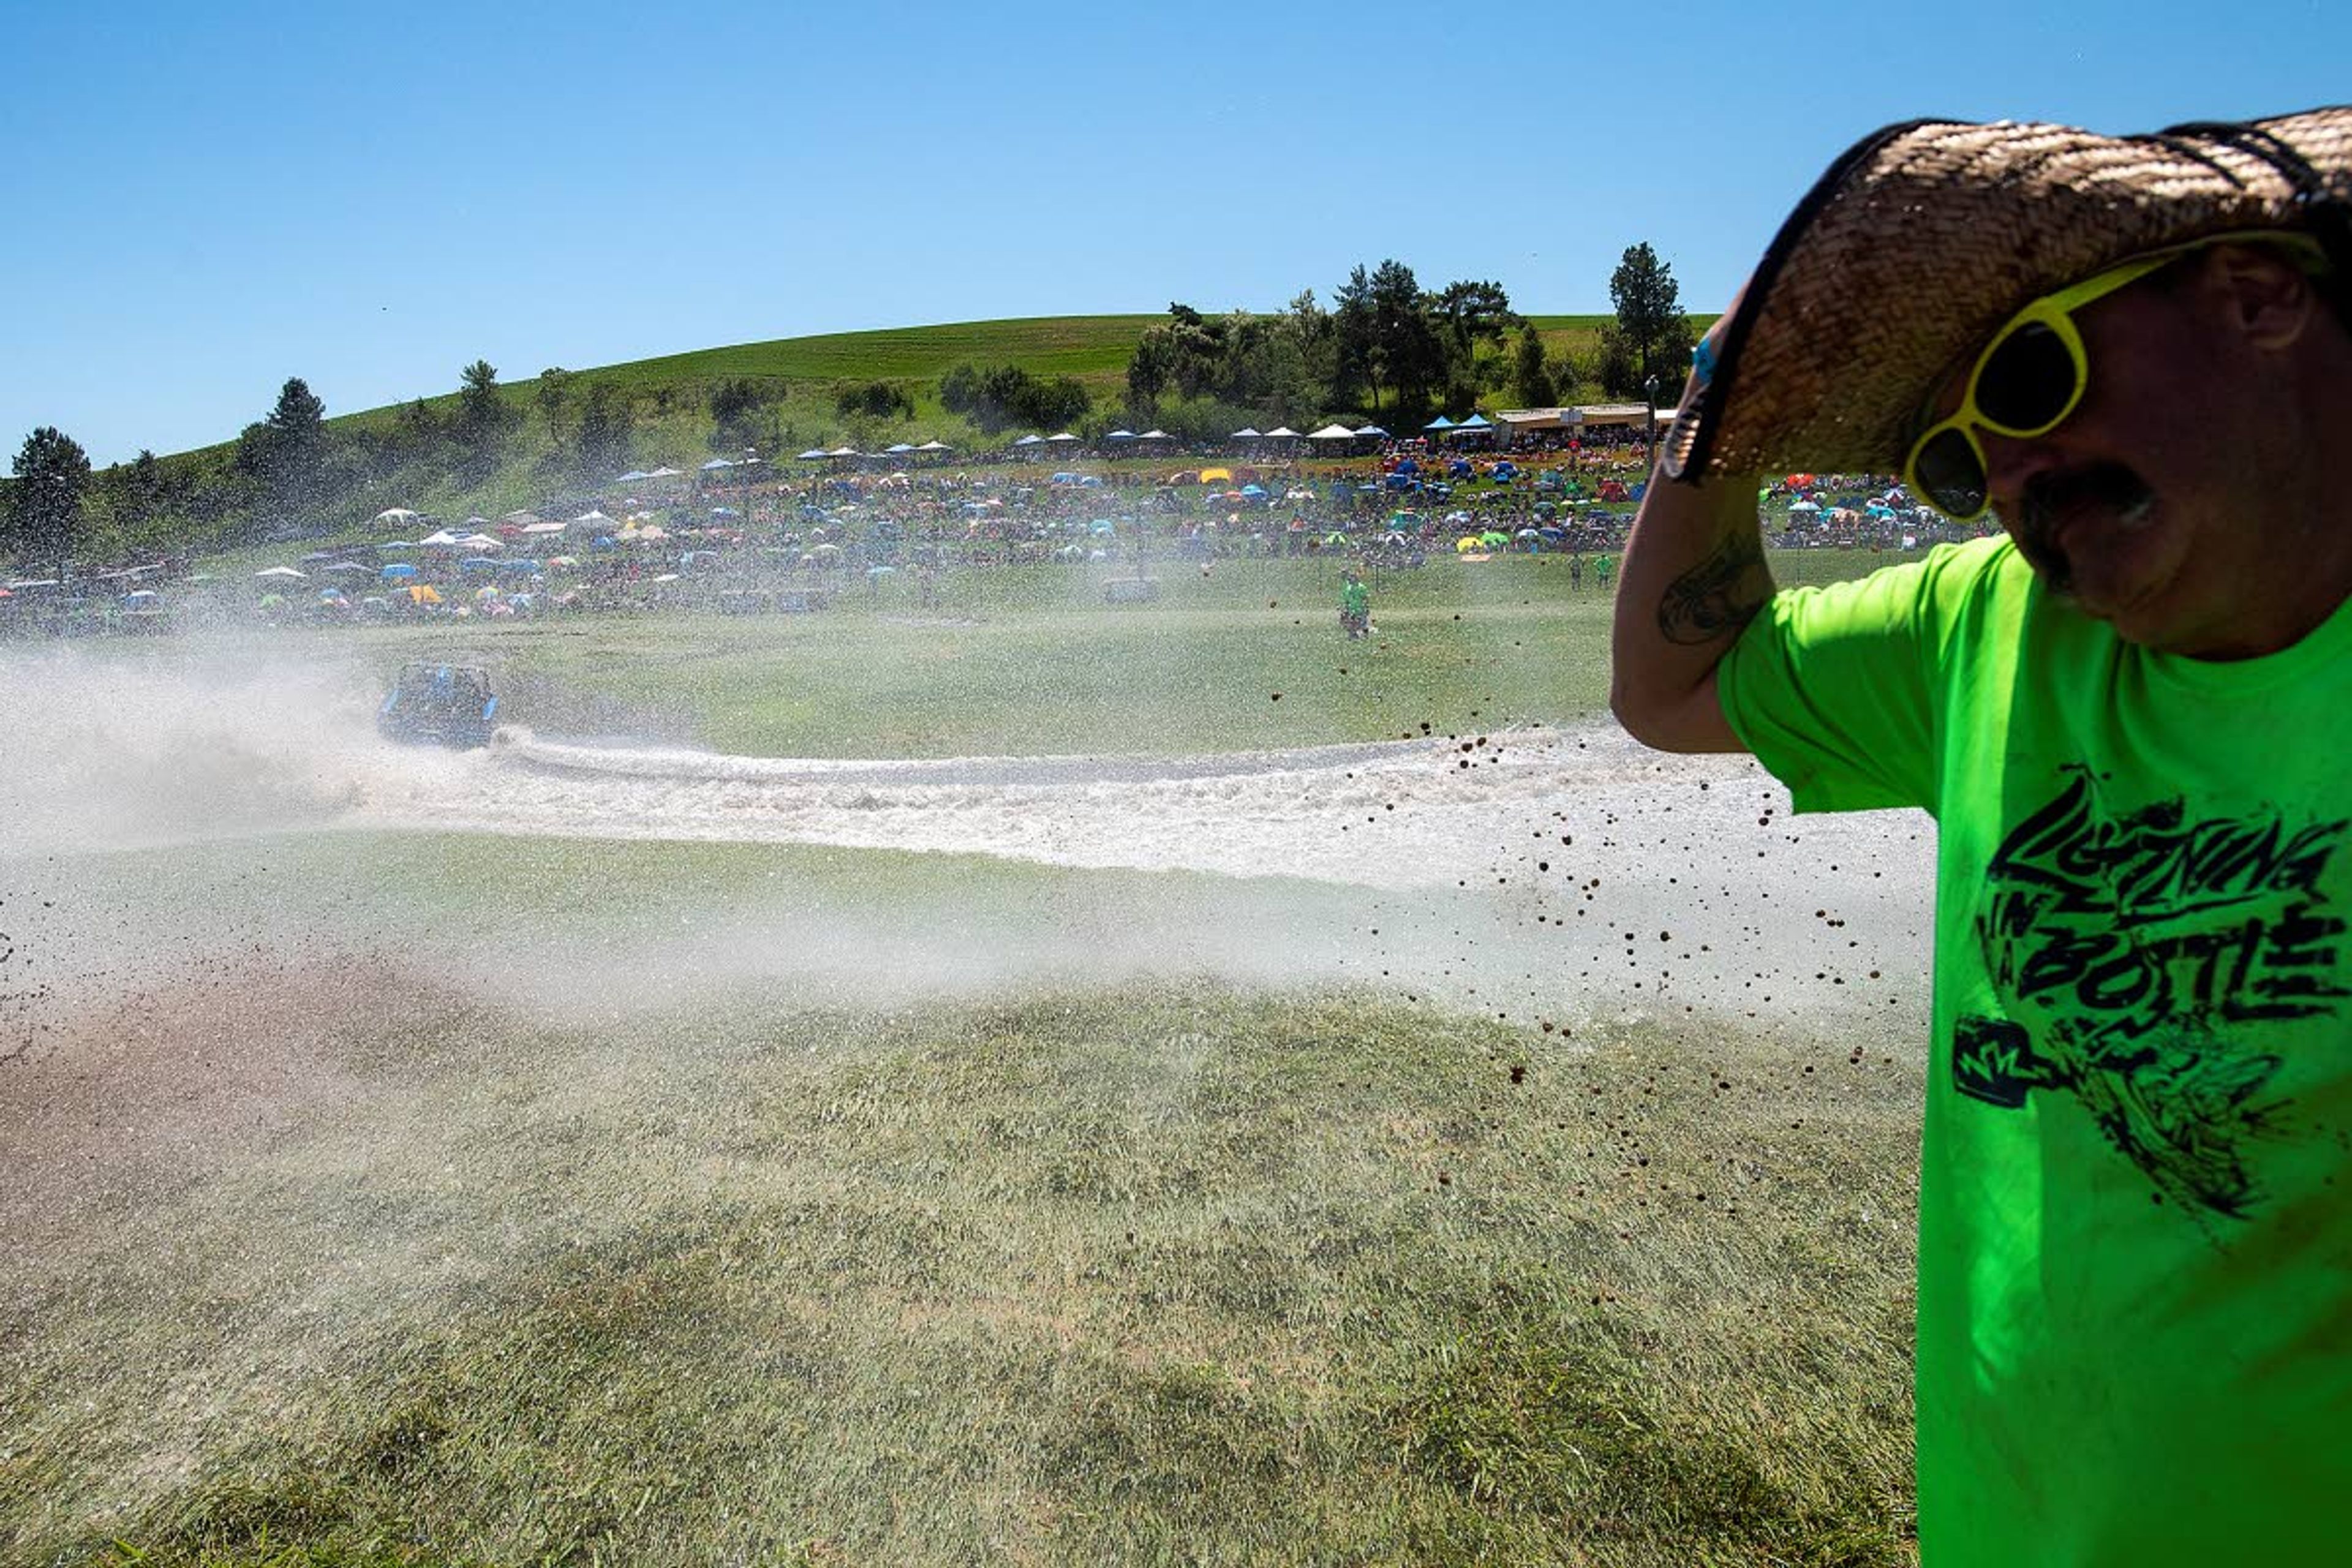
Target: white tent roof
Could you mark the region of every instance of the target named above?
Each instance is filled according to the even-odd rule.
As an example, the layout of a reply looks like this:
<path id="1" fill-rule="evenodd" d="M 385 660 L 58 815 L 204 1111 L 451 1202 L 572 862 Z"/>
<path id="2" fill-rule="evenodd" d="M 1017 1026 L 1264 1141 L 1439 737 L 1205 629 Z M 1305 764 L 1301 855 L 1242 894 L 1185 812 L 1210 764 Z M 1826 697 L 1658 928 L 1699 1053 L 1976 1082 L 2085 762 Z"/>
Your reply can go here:
<path id="1" fill-rule="evenodd" d="M 1031 433 L 1017 438 L 1013 444 L 1017 447 L 1024 447 L 1043 444 L 1045 437 Z"/>
<path id="2" fill-rule="evenodd" d="M 380 524 L 397 527 L 420 518 L 422 514 L 405 508 L 394 507 L 377 513 L 373 521 Z"/>
<path id="3" fill-rule="evenodd" d="M 1298 433 L 1284 425 L 1264 433 L 1267 438 L 1298 438 Z"/>
<path id="4" fill-rule="evenodd" d="M 952 451 L 954 448 L 934 438 L 916 447 L 917 451 Z"/>
<path id="5" fill-rule="evenodd" d="M 1233 432 L 1229 437 L 1233 439 L 1252 438 L 1260 438 L 1263 434 L 1253 427 L 1245 426 L 1239 430 Z"/>
<path id="6" fill-rule="evenodd" d="M 258 571 L 254 574 L 257 578 L 271 578 L 305 579 L 308 574 L 296 568 L 289 566 L 278 566 Z"/>
<path id="7" fill-rule="evenodd" d="M 1147 440 L 1165 440 L 1173 439 L 1166 432 L 1158 428 L 1153 428 L 1142 434 L 1137 439 Z"/>
<path id="8" fill-rule="evenodd" d="M 541 521 L 538 513 L 526 510 L 518 510 L 502 515 L 499 521 L 505 524 L 524 525 Z M 480 520 L 469 520 L 469 523 L 478 521 Z"/>
<path id="9" fill-rule="evenodd" d="M 1055 434 L 1046 439 L 1053 442 L 1074 442 L 1081 439 L 1072 433 L 1064 432 Z"/>
<path id="10" fill-rule="evenodd" d="M 835 458 L 854 458 L 861 455 L 856 449 L 845 445 L 831 451 L 827 456 Z"/>
<path id="11" fill-rule="evenodd" d="M 1342 425 L 1335 423 L 1312 432 L 1307 438 L 1318 440 L 1350 440 L 1356 438 L 1357 432 Z"/>
<path id="12" fill-rule="evenodd" d="M 558 521 L 525 525 L 522 531 L 525 534 L 555 534 L 563 532 L 570 524 Z M 592 517 L 601 517 L 602 513 L 591 513 Z M 589 520 L 584 518 L 579 521 L 585 521 Z"/>
<path id="13" fill-rule="evenodd" d="M 665 465 L 646 473 L 644 477 L 649 479 L 683 477 L 683 471 Z"/>

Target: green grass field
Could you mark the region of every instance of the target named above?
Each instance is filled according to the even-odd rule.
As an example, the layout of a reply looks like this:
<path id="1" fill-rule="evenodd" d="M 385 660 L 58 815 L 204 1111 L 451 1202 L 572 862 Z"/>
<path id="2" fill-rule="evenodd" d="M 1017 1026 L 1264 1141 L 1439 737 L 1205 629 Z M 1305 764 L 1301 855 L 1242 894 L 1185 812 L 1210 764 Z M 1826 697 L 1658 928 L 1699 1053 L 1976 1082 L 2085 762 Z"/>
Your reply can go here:
<path id="1" fill-rule="evenodd" d="M 1919 1050 L 1906 1040 L 1862 1053 L 1849 1029 L 1622 1018 L 1600 992 L 1559 1032 L 1383 984 L 1270 979 L 1207 963 L 1095 973 L 1109 938 L 1218 931 L 1266 946 L 1357 919 L 1335 887 L 805 847 L 308 831 L 0 861 L 16 953 L 75 979 L 0 1021 L 54 1024 L 6 1074 L 0 1299 L 0 1561 L 67 1564 L 891 1563 L 1899 1563 L 1910 1562 L 1909 1328 Z M 678 615 L 336 633 L 293 630 L 105 649 L 106 669 L 383 668 L 430 650 L 491 661 L 519 720 L 803 756 L 1223 750 L 1592 716 L 1605 689 L 1606 601 L 1522 559 L 1392 575 L 1374 585 L 1385 647 L 1341 640 L 1328 563 L 1170 564 L 1161 604 L 1110 612 L 1082 567 L 975 574 L 930 616 L 886 594 L 803 619 Z M 1776 560 L 1785 581 L 1849 574 L 1869 557 Z M 233 739 L 187 780 L 235 767 Z"/>

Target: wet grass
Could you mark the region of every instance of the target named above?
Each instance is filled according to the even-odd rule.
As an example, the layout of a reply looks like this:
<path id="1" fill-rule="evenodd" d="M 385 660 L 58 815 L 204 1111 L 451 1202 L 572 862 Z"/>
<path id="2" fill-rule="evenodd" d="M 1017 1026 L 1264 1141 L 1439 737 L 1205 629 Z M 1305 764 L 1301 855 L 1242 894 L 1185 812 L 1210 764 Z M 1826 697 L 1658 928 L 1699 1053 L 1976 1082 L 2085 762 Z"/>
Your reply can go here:
<path id="1" fill-rule="evenodd" d="M 344 1090 L 202 1181 L 122 1210 L 15 1290 L 0 1342 L 0 1557 L 58 1563 L 1244 1562 L 1874 1563 L 1906 1562 L 1912 1071 L 1815 1041 L 1628 1030 L 1568 1039 L 1341 993 L 1261 993 L 1202 983 L 1051 992 L 885 1012 L 711 1005 L 595 1028 L 534 1021 L 421 981 L 338 1004 L 328 1024 Z"/>
<path id="2" fill-rule="evenodd" d="M 234 635 L 257 660 L 287 656 L 364 663 L 383 681 L 405 659 L 430 656 L 490 667 L 508 717 L 548 734 L 633 734 L 751 755 L 925 756 L 1092 752 L 1175 753 L 1391 739 L 1428 723 L 1441 732 L 1524 723 L 1562 725 L 1605 710 L 1611 597 L 1587 580 L 1572 590 L 1560 557 L 1518 557 L 1469 565 L 1451 561 L 1372 577 L 1374 638 L 1350 644 L 1337 626 L 1338 563 L 1327 559 L 1224 561 L 1204 576 L 1195 563 L 1156 563 L 1163 595 L 1156 605 L 1107 608 L 1100 584 L 1128 566 L 995 566 L 949 572 L 936 609 L 922 607 L 903 574 L 872 592 L 855 587 L 823 615 L 736 617 L 688 607 L 650 614 L 349 629 L 245 627 Z M 1863 552 L 1799 552 L 1776 556 L 1775 570 L 1790 584 L 1853 576 L 1884 561 Z M 110 648 L 108 657 L 174 660 L 177 648 Z"/>

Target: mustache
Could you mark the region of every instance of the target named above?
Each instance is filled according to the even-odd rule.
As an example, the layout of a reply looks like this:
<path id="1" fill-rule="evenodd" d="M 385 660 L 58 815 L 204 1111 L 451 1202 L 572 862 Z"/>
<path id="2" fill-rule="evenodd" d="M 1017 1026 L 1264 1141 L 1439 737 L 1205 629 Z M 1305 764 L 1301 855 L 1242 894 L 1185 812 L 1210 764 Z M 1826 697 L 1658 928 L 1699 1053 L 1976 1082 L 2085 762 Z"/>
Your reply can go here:
<path id="1" fill-rule="evenodd" d="M 2069 515 L 2088 510 L 2119 514 L 2153 498 L 2147 482 L 2124 464 L 2108 461 L 2037 474 L 2027 481 L 2009 529 L 2021 552 L 2054 589 L 2063 594 L 2072 588 L 2072 575 L 2063 554 L 2053 542 L 2060 522 Z"/>

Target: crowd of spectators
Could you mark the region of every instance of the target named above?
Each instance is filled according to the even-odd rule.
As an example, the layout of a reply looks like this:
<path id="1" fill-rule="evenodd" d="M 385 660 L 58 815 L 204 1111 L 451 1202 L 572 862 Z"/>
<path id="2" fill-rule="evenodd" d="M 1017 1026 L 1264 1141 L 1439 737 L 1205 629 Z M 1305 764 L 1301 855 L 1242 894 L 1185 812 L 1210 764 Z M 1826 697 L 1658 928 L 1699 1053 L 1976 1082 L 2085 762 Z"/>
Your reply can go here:
<path id="1" fill-rule="evenodd" d="M 553 501 L 526 522 L 478 520 L 415 540 L 354 538 L 247 578 L 207 581 L 181 562 L 140 568 L 135 586 L 115 578 L 22 585 L 0 601 L 0 629 L 143 630 L 207 616 L 291 621 L 446 616 L 512 616 L 687 605 L 812 608 L 906 573 L 929 599 L 943 571 L 1030 563 L 1101 563 L 1139 577 L 1159 562 L 1327 554 L 1385 569 L 1413 569 L 1437 559 L 1549 552 L 1599 562 L 1622 549 L 1647 469 L 1646 430 L 1619 427 L 1568 437 L 1435 443 L 1427 438 L 1365 440 L 1344 457 L 1270 455 L 1154 459 L 1064 446 L 1054 467 L 963 462 L 903 468 L 867 457 L 795 465 L 741 464 L 648 488 L 642 475 Z M 1788 475 L 1759 498 L 1779 545 L 1914 549 L 1957 533 L 1884 475 Z"/>

